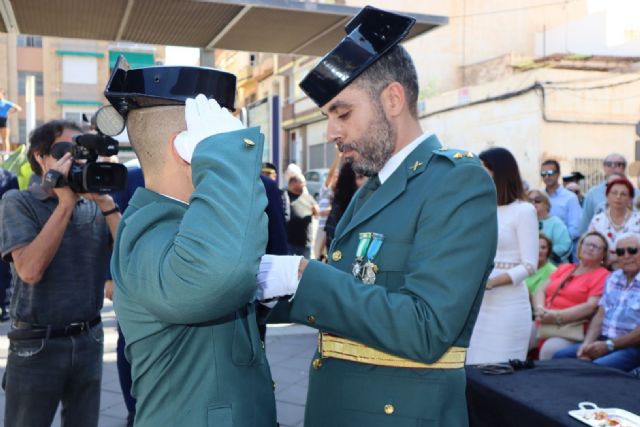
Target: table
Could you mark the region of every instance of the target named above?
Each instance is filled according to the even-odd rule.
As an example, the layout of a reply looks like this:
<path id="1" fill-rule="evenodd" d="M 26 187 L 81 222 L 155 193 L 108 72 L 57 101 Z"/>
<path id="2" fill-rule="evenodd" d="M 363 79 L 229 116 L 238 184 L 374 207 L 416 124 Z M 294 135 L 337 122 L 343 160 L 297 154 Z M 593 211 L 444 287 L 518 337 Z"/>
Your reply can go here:
<path id="1" fill-rule="evenodd" d="M 522 427 L 587 426 L 567 415 L 569 410 L 578 409 L 578 403 L 584 401 L 592 402 L 603 408 L 620 408 L 640 415 L 640 378 L 619 370 L 597 366 L 587 361 L 575 359 L 562 359 L 564 360 L 536 361 L 536 367 L 517 371 L 512 374 L 500 375 L 485 375 L 475 366 L 466 366 L 467 382 L 467 400 L 471 427 L 499 427 L 506 426 Z"/>

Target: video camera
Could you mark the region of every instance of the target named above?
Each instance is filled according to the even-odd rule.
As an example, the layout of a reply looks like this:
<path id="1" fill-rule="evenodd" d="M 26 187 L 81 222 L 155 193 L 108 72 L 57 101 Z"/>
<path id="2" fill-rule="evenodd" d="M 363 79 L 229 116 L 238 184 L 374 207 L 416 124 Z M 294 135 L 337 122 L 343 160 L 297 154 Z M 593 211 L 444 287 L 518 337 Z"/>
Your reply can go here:
<path id="1" fill-rule="evenodd" d="M 126 188 L 128 172 L 126 167 L 122 164 L 106 162 L 97 162 L 98 156 L 109 157 L 118 154 L 118 141 L 111 137 L 98 133 L 89 133 L 75 136 L 71 142 L 60 142 L 52 146 L 50 155 L 58 160 L 70 151 L 74 160 L 67 177 L 56 182 L 55 187 L 69 186 L 75 193 L 109 193 L 122 190 Z"/>

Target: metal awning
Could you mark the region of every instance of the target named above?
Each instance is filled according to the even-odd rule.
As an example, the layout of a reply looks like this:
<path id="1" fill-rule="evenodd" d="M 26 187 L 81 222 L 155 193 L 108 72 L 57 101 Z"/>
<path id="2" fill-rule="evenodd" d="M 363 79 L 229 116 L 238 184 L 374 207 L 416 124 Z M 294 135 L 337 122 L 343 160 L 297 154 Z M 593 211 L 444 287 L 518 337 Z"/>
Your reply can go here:
<path id="1" fill-rule="evenodd" d="M 321 56 L 328 52 L 344 35 L 344 25 L 361 8 L 287 0 L 257 0 L 249 1 L 227 0 L 0 0 L 0 31 L 37 35 L 115 41 L 127 41 L 140 43 L 290 54 Z M 408 37 L 411 38 L 448 23 L 448 17 L 410 13 L 418 20 Z"/>

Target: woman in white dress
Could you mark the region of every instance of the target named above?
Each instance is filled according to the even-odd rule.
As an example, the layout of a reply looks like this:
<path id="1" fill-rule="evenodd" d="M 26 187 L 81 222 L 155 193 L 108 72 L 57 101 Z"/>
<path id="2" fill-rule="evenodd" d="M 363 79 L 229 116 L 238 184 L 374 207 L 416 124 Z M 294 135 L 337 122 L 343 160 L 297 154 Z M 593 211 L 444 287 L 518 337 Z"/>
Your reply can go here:
<path id="1" fill-rule="evenodd" d="M 481 153 L 479 157 L 492 177 L 496 186 L 498 210 L 498 243 L 494 267 L 488 281 L 467 354 L 467 364 L 495 363 L 506 362 L 510 359 L 525 360 L 527 353 L 532 322 L 532 315 L 528 292 L 524 280 L 535 272 L 538 259 L 538 221 L 534 206 L 527 202 L 516 160 L 510 152 L 503 148 L 492 148 Z"/>

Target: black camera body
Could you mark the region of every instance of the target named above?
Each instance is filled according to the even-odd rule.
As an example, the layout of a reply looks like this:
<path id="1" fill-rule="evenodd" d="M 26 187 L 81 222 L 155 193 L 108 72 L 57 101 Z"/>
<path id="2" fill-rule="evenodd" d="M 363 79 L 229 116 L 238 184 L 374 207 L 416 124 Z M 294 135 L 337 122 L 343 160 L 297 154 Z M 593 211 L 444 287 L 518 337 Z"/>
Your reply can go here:
<path id="1" fill-rule="evenodd" d="M 110 193 L 126 189 L 128 175 L 127 168 L 122 164 L 106 162 L 97 162 L 98 156 L 109 157 L 118 153 L 118 141 L 106 135 L 89 133 L 75 136 L 72 142 L 61 142 L 52 146 L 51 155 L 57 160 L 70 151 L 74 160 L 67 177 L 56 184 L 56 187 L 69 186 L 75 193 Z"/>

